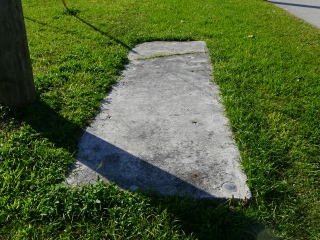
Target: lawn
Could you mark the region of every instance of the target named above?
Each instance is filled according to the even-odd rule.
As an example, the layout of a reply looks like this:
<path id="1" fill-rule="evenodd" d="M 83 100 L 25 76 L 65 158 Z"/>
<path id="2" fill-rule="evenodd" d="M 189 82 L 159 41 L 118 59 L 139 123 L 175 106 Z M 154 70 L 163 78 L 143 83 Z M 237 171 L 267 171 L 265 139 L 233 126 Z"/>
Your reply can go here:
<path id="1" fill-rule="evenodd" d="M 67 0 L 70 12 L 66 10 L 60 1 L 23 0 L 24 14 L 38 99 L 37 103 L 22 109 L 12 109 L 0 104 L 0 239 L 273 239 L 277 237 L 285 239 L 320 239 L 320 81 L 320 30 L 262 0 L 233 0 L 229 1 L 213 0 L 97 0 L 93 1 Z M 100 183 L 95 186 L 71 188 L 61 184 L 74 160 L 77 149 L 77 144 L 83 130 L 98 112 L 101 101 L 113 84 L 118 81 L 126 63 L 129 50 L 137 44 L 156 40 L 204 40 L 208 46 L 214 70 L 212 80 L 219 85 L 230 124 L 241 153 L 243 167 L 247 175 L 252 197 L 251 202 L 213 202 L 174 197 L 160 198 L 154 193 L 138 193 L 124 192 L 113 184 Z"/>

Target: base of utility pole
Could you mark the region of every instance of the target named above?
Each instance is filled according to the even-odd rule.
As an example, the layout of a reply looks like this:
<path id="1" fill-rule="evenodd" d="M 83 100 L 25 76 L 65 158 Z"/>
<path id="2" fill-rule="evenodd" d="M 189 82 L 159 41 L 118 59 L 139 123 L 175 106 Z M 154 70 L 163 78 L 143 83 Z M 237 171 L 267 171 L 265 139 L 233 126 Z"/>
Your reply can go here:
<path id="1" fill-rule="evenodd" d="M 9 106 L 14 107 L 24 106 L 25 105 L 36 101 L 36 95 L 32 70 L 24 21 L 21 0 L 1 0 L 0 5 L 0 101 Z"/>

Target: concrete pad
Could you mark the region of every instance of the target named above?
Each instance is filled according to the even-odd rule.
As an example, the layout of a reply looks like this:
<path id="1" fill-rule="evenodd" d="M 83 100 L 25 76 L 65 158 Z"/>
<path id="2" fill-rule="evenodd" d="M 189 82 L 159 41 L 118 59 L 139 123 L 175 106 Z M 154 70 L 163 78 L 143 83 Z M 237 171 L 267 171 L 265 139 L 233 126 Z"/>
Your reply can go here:
<path id="1" fill-rule="evenodd" d="M 280 0 L 278 1 L 269 1 L 277 6 L 284 9 L 294 15 L 319 28 L 320 28 L 320 1 L 318 0 Z"/>
<path id="2" fill-rule="evenodd" d="M 197 198 L 234 198 L 239 199 L 250 198 L 250 192 L 246 184 L 246 177 L 240 168 L 240 157 L 238 149 L 232 138 L 232 134 L 228 126 L 228 120 L 224 114 L 224 109 L 221 103 L 217 86 L 210 81 L 212 72 L 211 64 L 205 42 L 153 42 L 139 45 L 131 51 L 129 55 L 130 61 L 123 73 L 122 78 L 105 99 L 98 114 L 91 125 L 85 131 L 79 144 L 79 150 L 74 171 L 66 180 L 69 185 L 95 183 L 98 176 L 103 180 L 114 182 L 124 189 L 134 191 L 138 189 L 154 190 L 163 195 L 187 195 Z"/>

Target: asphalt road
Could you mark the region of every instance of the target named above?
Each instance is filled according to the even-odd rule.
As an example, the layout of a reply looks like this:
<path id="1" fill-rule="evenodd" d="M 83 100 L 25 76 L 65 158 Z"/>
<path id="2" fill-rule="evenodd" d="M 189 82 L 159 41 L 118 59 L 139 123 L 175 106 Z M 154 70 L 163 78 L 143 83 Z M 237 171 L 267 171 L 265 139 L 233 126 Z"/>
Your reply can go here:
<path id="1" fill-rule="evenodd" d="M 268 1 L 283 9 L 294 15 L 319 28 L 320 28 L 320 0 L 278 0 L 276 1 Z"/>

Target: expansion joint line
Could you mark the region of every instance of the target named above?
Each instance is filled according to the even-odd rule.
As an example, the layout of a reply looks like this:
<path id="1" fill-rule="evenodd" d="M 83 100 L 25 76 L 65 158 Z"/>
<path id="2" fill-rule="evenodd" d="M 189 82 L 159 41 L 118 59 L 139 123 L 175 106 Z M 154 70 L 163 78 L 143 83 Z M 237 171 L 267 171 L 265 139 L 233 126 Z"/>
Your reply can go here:
<path id="1" fill-rule="evenodd" d="M 201 51 L 197 52 L 193 51 L 190 52 L 176 53 L 161 54 L 157 54 L 145 57 L 143 56 L 139 57 L 135 57 L 131 59 L 134 60 L 144 60 L 157 58 L 173 56 L 185 55 L 192 54 L 201 54 L 206 53 L 208 52 Z"/>

